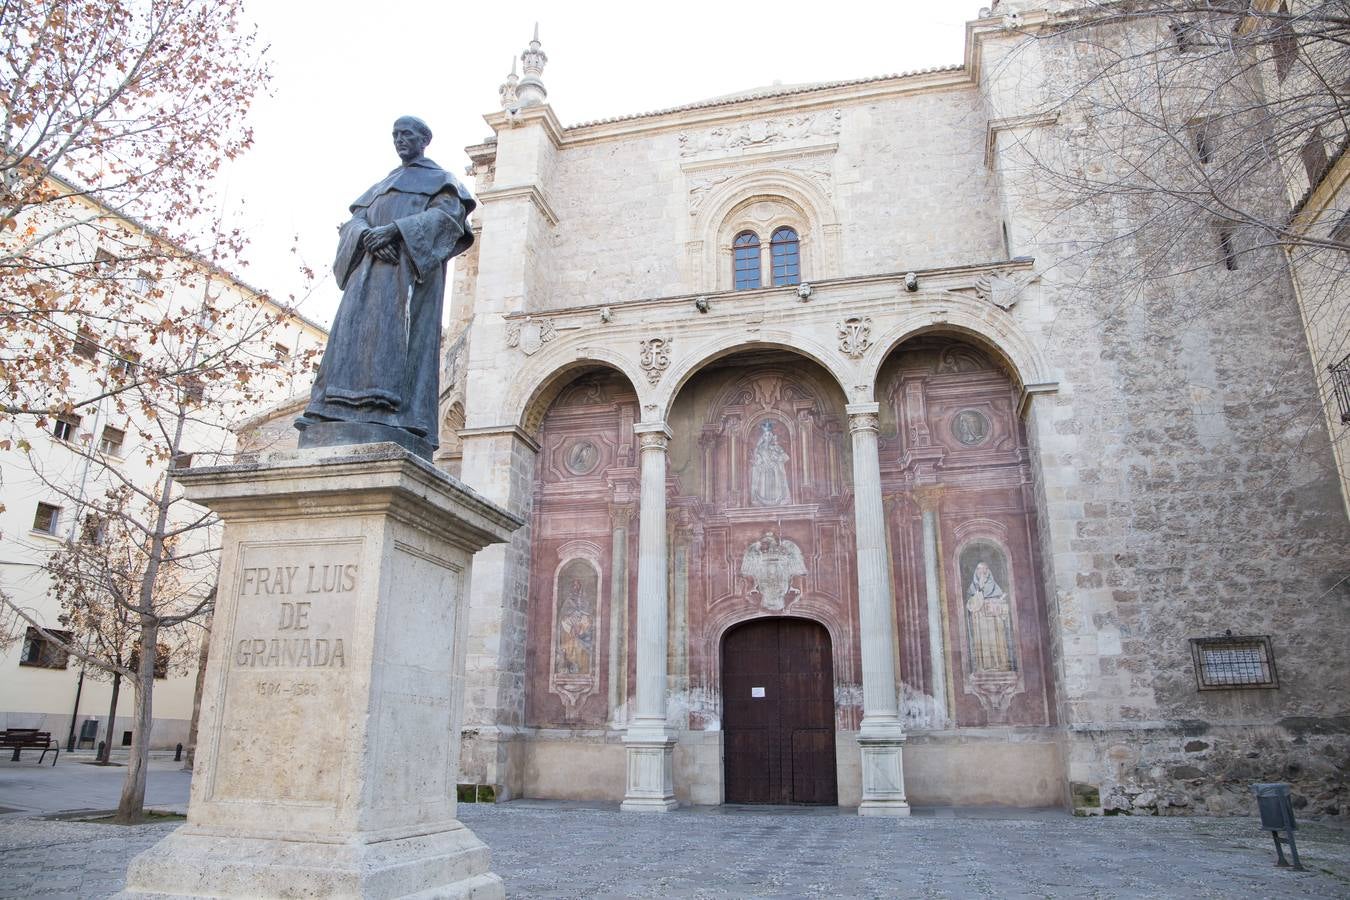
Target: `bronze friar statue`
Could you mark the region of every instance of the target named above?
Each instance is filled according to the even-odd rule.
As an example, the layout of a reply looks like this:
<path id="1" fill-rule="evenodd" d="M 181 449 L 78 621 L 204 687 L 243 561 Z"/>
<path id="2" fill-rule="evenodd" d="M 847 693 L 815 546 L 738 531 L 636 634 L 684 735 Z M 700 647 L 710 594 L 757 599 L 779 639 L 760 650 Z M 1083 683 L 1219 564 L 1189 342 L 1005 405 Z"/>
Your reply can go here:
<path id="1" fill-rule="evenodd" d="M 343 294 L 305 412 L 296 422 L 302 448 L 393 441 L 429 460 L 438 444 L 439 352 L 447 260 L 465 251 L 474 241 L 466 219 L 477 204 L 455 177 L 422 155 L 433 134 L 421 119 L 405 116 L 394 122 L 393 140 L 402 164 L 351 204 L 352 218 L 341 227 L 334 274 Z"/>

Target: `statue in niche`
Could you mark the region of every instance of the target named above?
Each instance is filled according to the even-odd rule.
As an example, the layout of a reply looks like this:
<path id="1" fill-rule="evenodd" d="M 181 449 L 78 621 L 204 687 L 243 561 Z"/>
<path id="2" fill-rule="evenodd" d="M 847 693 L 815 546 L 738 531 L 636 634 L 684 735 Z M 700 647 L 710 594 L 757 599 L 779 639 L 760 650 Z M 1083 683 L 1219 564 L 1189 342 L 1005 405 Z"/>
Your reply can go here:
<path id="1" fill-rule="evenodd" d="M 790 586 L 794 577 L 806 575 L 807 571 L 800 547 L 790 540 L 779 538 L 773 530 L 764 532 L 761 538 L 751 543 L 743 555 L 740 574 L 752 580 L 751 594 L 759 594 L 761 605 L 768 610 L 783 610 L 791 596 L 801 594 L 800 589 Z"/>
<path id="2" fill-rule="evenodd" d="M 965 606 L 968 629 L 972 670 L 976 672 L 1012 672 L 1016 670 L 1012 645 L 1011 605 L 1009 595 L 999 584 L 993 569 L 988 561 L 980 558 L 974 566 L 966 593 Z"/>
<path id="3" fill-rule="evenodd" d="M 477 203 L 454 177 L 422 154 L 433 136 L 423 121 L 405 115 L 393 124 L 393 143 L 402 163 L 351 205 L 352 218 L 340 228 L 334 275 L 343 293 L 305 412 L 295 421 L 301 448 L 393 441 L 429 460 L 438 445 L 438 416 L 441 325 L 447 262 L 470 247 L 474 239 L 467 220 Z"/>
<path id="4" fill-rule="evenodd" d="M 751 466 L 751 504 L 755 506 L 780 506 L 790 503 L 790 492 L 787 471 L 788 453 L 780 446 L 777 433 L 771 421 L 763 421 L 760 426 L 760 435 L 753 451 Z"/>
<path id="5" fill-rule="evenodd" d="M 556 672 L 561 675 L 590 674 L 592 667 L 594 648 L 594 615 L 593 604 L 578 577 L 572 577 L 558 611 L 557 631 L 558 645 Z"/>

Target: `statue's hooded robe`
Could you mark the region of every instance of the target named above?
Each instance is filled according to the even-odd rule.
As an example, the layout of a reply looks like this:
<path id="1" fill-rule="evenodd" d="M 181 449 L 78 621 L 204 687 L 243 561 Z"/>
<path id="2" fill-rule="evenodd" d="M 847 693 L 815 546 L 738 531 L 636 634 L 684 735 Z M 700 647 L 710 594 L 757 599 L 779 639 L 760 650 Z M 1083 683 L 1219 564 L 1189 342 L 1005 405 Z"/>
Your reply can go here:
<path id="1" fill-rule="evenodd" d="M 396 169 L 351 204 L 352 218 L 341 228 L 334 273 L 343 295 L 305 412 L 296 426 L 302 428 L 317 420 L 371 423 L 404 429 L 429 442 L 433 450 L 438 444 L 439 347 L 447 261 L 467 249 L 474 240 L 466 220 L 477 204 L 454 177 L 429 159 L 421 158 Z M 400 232 L 398 263 L 385 263 L 363 249 L 361 239 L 368 229 L 394 223 Z"/>

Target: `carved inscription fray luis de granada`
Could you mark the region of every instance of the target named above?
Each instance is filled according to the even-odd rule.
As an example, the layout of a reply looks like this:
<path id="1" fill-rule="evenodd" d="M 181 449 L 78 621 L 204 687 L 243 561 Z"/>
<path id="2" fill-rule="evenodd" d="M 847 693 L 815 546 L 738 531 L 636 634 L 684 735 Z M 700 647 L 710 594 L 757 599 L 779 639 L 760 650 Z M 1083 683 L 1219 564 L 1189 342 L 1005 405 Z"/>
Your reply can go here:
<path id="1" fill-rule="evenodd" d="M 348 628 L 360 574 L 359 562 L 343 561 L 356 555 L 351 544 L 322 548 L 278 545 L 246 551 L 238 582 L 239 611 L 232 649 L 232 663 L 238 669 L 342 669 L 348 665 Z"/>

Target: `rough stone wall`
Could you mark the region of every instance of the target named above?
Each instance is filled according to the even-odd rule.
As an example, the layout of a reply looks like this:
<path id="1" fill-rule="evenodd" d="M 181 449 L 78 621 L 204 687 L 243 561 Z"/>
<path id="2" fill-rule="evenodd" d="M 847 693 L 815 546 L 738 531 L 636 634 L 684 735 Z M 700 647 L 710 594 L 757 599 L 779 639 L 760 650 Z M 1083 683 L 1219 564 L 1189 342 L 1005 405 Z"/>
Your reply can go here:
<path id="1" fill-rule="evenodd" d="M 1250 813 L 1249 782 L 1289 780 L 1312 813 L 1337 814 L 1347 806 L 1346 674 L 1350 661 L 1350 621 L 1343 612 L 1350 595 L 1350 534 L 1330 460 L 1326 429 L 1310 400 L 1317 396 L 1288 273 L 1278 251 L 1253 249 L 1232 272 L 1218 262 L 1209 223 L 1180 231 L 1130 227 L 1144 211 L 1135 200 L 1104 192 L 1089 205 L 1075 207 L 1067 194 L 1058 197 L 1022 149 L 1075 157 L 1082 171 L 1111 176 L 1092 162 L 1109 157 L 1089 113 L 1067 107 L 1056 123 L 1001 144 L 1000 172 L 1008 206 L 1023 232 L 1034 236 L 1046 307 L 1045 351 L 1061 374 L 1058 396 L 1039 400 L 1029 426 L 1039 459 L 1047 560 L 1053 590 L 1069 772 L 1080 805 L 1113 811 Z M 1281 686 L 1276 690 L 1197 691 L 1188 638 L 1224 635 L 1270 635 Z M 1038 47 L 1051 81 L 1083 79 L 1071 39 Z M 1192 273 L 1150 278 L 1144 260 L 1183 261 Z"/>

